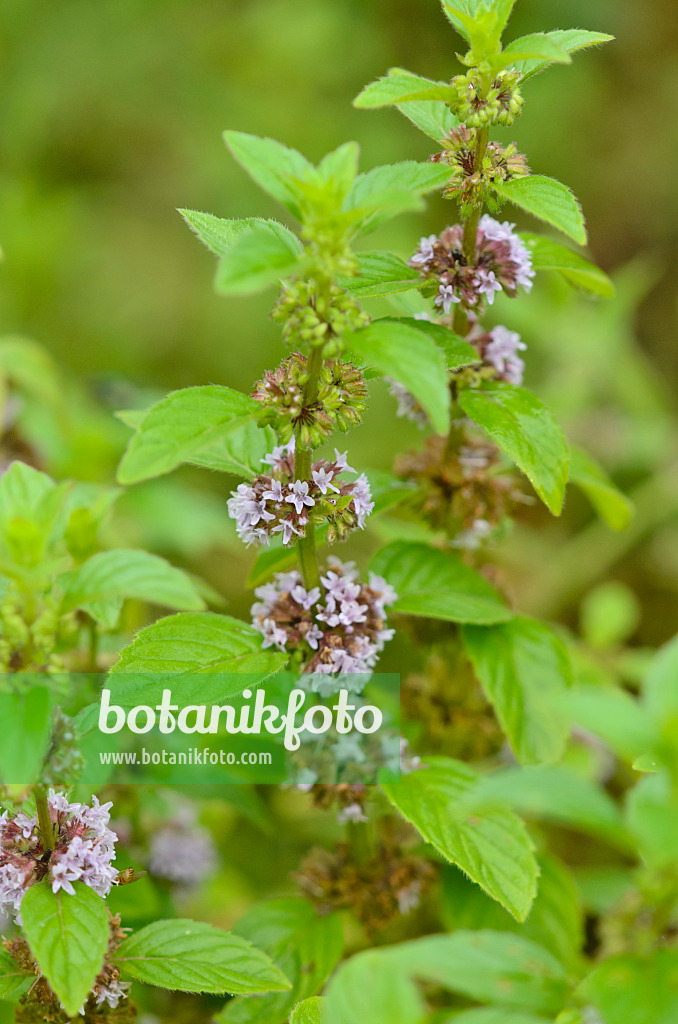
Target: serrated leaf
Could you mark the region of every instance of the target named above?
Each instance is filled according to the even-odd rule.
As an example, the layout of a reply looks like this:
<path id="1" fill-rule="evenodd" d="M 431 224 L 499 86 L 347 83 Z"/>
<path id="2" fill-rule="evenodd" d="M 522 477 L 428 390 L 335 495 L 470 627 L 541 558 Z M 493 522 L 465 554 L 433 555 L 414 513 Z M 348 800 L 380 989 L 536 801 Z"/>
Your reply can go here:
<path id="1" fill-rule="evenodd" d="M 22 926 L 32 954 L 69 1017 L 77 1015 L 102 967 L 109 938 L 109 919 L 104 900 L 82 882 L 74 882 L 75 895 L 71 895 L 62 889 L 55 894 L 47 883 L 43 882 L 28 889 L 21 903 Z"/>
<path id="2" fill-rule="evenodd" d="M 613 36 L 603 33 L 577 29 L 557 30 L 546 33 L 554 42 L 569 54 L 613 40 Z M 521 74 L 523 83 L 534 75 L 548 67 L 553 61 L 538 58 L 530 58 L 518 62 L 514 65 Z"/>
<path id="3" fill-rule="evenodd" d="M 184 919 L 174 919 L 155 922 L 135 932 L 123 941 L 114 954 L 114 962 L 125 975 L 148 984 L 175 991 L 250 994 L 289 989 L 289 982 L 267 956 L 242 938 L 208 924 Z"/>
<path id="4" fill-rule="evenodd" d="M 263 221 L 240 235 L 226 255 L 220 259 L 215 276 L 215 290 L 222 295 L 248 295 L 279 282 L 282 278 L 291 274 L 301 266 L 303 247 L 295 235 L 283 226 L 274 221 Z"/>
<path id="5" fill-rule="evenodd" d="M 261 673 L 262 679 L 278 670 L 286 663 L 287 655 L 261 649 L 261 635 L 245 622 L 226 616 L 208 612 L 204 613 L 181 613 L 163 618 L 139 631 L 132 643 L 121 651 L 119 659 L 111 669 L 111 673 L 168 673 L 223 672 Z"/>
<path id="6" fill-rule="evenodd" d="M 416 75 L 405 73 L 394 73 L 390 73 L 366 86 L 352 103 L 355 107 L 361 109 L 372 109 L 414 100 L 438 100 L 449 101 L 456 97 L 449 82 L 435 81 Z"/>
<path id="7" fill-rule="evenodd" d="M 222 437 L 198 451 L 187 460 L 189 464 L 246 478 L 250 478 L 262 472 L 262 461 L 265 455 L 271 451 L 276 443 L 276 435 L 271 427 L 260 428 L 254 420 L 244 420 L 237 424 Z"/>
<path id="8" fill-rule="evenodd" d="M 318 176 L 323 186 L 328 189 L 334 205 L 340 205 L 350 189 L 357 174 L 360 148 L 357 142 L 347 142 L 325 156 L 317 167 Z"/>
<path id="9" fill-rule="evenodd" d="M 453 129 L 458 126 L 459 120 L 443 101 L 427 101 L 419 100 L 397 103 L 397 109 L 414 125 L 431 138 L 440 143 L 443 138 Z M 393 75 L 409 75 L 410 73 L 394 67 L 388 74 Z"/>
<path id="10" fill-rule="evenodd" d="M 491 185 L 492 189 L 499 198 L 510 202 L 541 220 L 552 225 L 570 237 L 580 245 L 585 245 L 587 240 L 584 218 L 578 201 L 570 189 L 555 179 L 541 175 L 530 175 Z"/>
<path id="11" fill-rule="evenodd" d="M 343 936 L 340 918 L 335 914 L 320 916 L 308 901 L 297 899 L 277 899 L 254 905 L 237 923 L 234 931 L 268 954 L 293 985 L 289 992 L 236 1000 L 228 1003 L 218 1018 L 219 1024 L 263 1024 L 267 1021 L 285 1021 L 295 1004 L 316 994 L 321 988 L 341 957 L 343 946 Z"/>
<path id="12" fill-rule="evenodd" d="M 35 980 L 35 976 L 24 971 L 4 948 L 0 946 L 0 1000 L 15 1001 L 23 995 Z"/>
<path id="13" fill-rule="evenodd" d="M 388 252 L 367 252 L 358 255 L 359 275 L 352 278 L 342 278 L 339 282 L 342 287 L 359 300 L 402 292 L 423 287 L 426 282 L 421 276 L 398 257 Z"/>
<path id="14" fill-rule="evenodd" d="M 582 982 L 578 993 L 597 1008 L 606 1024 L 673 1024 L 678 1018 L 678 950 L 658 948 L 649 956 L 644 957 L 624 956 L 614 957 L 599 964 Z"/>
<path id="15" fill-rule="evenodd" d="M 631 501 L 615 486 L 601 466 L 584 450 L 574 446 L 570 446 L 569 480 L 584 491 L 599 515 L 612 529 L 619 531 L 627 529 L 633 519 L 634 507 Z"/>
<path id="16" fill-rule="evenodd" d="M 461 561 L 456 555 L 433 548 L 425 544 L 407 541 L 395 541 L 379 551 L 370 562 L 371 570 L 386 578 L 399 596 L 393 608 L 400 613 L 451 621 L 486 625 L 510 620 L 513 614 L 501 601 L 500 597 L 485 579 Z"/>
<path id="17" fill-rule="evenodd" d="M 238 240 L 257 226 L 272 224 L 282 227 L 278 222 L 256 217 L 241 219 L 224 219 L 204 212 L 181 209 L 178 211 L 192 230 L 209 249 L 217 256 L 224 257 L 230 252 Z"/>
<path id="18" fill-rule="evenodd" d="M 447 433 L 450 423 L 450 394 L 447 379 L 447 368 L 444 354 L 425 332 L 397 319 L 386 318 L 374 322 L 366 328 L 347 334 L 345 340 L 348 348 L 364 361 L 386 376 L 392 377 L 409 390 L 427 414 L 435 431 L 440 434 Z"/>
<path id="19" fill-rule="evenodd" d="M 536 234 L 521 232 L 520 236 L 530 253 L 534 270 L 556 270 L 572 285 L 606 298 L 613 298 L 615 294 L 614 284 L 608 276 L 595 265 L 569 249 L 547 238 Z"/>
<path id="20" fill-rule="evenodd" d="M 465 413 L 485 431 L 528 477 L 538 495 L 554 515 L 559 516 L 562 510 L 568 477 L 569 453 L 562 431 L 540 400 L 527 389 L 500 382 L 484 384 L 483 389 L 464 389 L 459 396 L 459 403 Z"/>
<path id="21" fill-rule="evenodd" d="M 261 188 L 284 205 L 300 220 L 302 216 L 303 195 L 299 187 L 299 182 L 312 182 L 318 179 L 316 170 L 308 160 L 295 150 L 291 149 L 272 139 L 259 137 L 236 131 L 225 131 L 223 137 L 233 156 Z"/>
<path id="22" fill-rule="evenodd" d="M 432 338 L 441 350 L 445 353 L 448 369 L 453 370 L 467 366 L 480 361 L 478 353 L 469 342 L 446 327 L 426 320 L 406 319 L 401 317 L 401 322 L 408 323 Z"/>
<path id="23" fill-rule="evenodd" d="M 327 1019 L 326 1010 L 326 1000 L 322 997 L 311 997 L 296 1005 L 293 1009 L 289 1019 L 289 1024 L 325 1024 Z"/>
<path id="24" fill-rule="evenodd" d="M 425 1016 L 425 1006 L 416 986 L 400 964 L 379 950 L 368 950 L 350 959 L 342 965 L 330 981 L 326 995 L 326 1024 L 357 1024 L 361 1022 L 372 1024 L 421 1024 Z"/>
<path id="25" fill-rule="evenodd" d="M 369 209 L 379 206 L 385 197 L 410 193 L 414 196 L 419 196 L 443 186 L 449 177 L 449 170 L 445 166 L 428 162 L 403 161 L 397 164 L 380 166 L 358 176 L 346 199 L 344 206 L 346 210 Z"/>
<path id="26" fill-rule="evenodd" d="M 518 760 L 524 764 L 558 761 L 563 754 L 569 734 L 569 722 L 563 711 L 563 699 L 571 679 L 571 667 L 566 648 L 558 636 L 543 623 L 524 617 L 515 617 L 509 622 L 485 628 L 469 626 L 463 628 L 463 640 L 477 675 Z"/>
<path id="27" fill-rule="evenodd" d="M 184 572 L 170 565 L 165 559 L 142 550 L 115 549 L 95 554 L 80 567 L 59 577 L 59 582 L 63 593 L 61 607 L 62 612 L 67 612 L 94 602 L 134 598 L 179 610 L 202 610 L 205 604 L 193 584 Z"/>
<path id="28" fill-rule="evenodd" d="M 533 58 L 543 59 L 550 63 L 570 64 L 572 60 L 568 52 L 552 38 L 549 33 L 534 33 L 517 39 L 508 44 L 497 58 L 492 59 L 492 68 L 515 66 L 516 62 Z"/>
<path id="29" fill-rule="evenodd" d="M 521 922 L 526 919 L 537 891 L 538 866 L 533 853 L 533 845 L 524 825 L 511 811 L 502 809 L 479 813 L 471 804 L 467 810 L 459 810 L 462 801 L 472 795 L 480 777 L 470 766 L 451 759 L 430 758 L 425 767 L 402 777 L 397 783 L 384 783 L 383 788 L 388 798 L 408 822 L 448 860 L 459 868 Z"/>
<path id="30" fill-rule="evenodd" d="M 131 484 L 168 473 L 183 463 L 196 460 L 208 448 L 217 444 L 230 432 L 258 414 L 260 407 L 253 399 L 227 387 L 210 385 L 183 389 L 171 393 L 150 408 L 146 413 L 137 431 L 130 440 L 118 470 L 118 480 L 124 484 Z"/>

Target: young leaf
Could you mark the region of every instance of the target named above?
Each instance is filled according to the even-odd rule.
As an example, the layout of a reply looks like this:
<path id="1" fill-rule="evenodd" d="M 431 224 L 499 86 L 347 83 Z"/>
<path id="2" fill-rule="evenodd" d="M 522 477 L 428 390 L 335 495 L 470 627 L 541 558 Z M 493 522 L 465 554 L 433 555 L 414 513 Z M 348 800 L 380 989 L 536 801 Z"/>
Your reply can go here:
<path id="1" fill-rule="evenodd" d="M 613 36 L 607 34 L 577 29 L 557 30 L 546 33 L 550 39 L 569 54 L 574 53 L 586 48 L 614 40 Z M 549 59 L 544 59 L 538 57 L 515 61 L 515 69 L 521 73 L 523 82 L 549 66 L 553 62 Z"/>
<path id="2" fill-rule="evenodd" d="M 515 40 L 508 44 L 498 57 L 492 59 L 492 66 L 497 69 L 509 66 L 515 66 L 518 61 L 534 58 L 544 59 L 549 63 L 555 63 L 570 64 L 572 60 L 568 52 L 561 46 L 547 33 L 535 33 Z"/>
<path id="3" fill-rule="evenodd" d="M 158 987 L 176 991 L 193 992 L 249 994 L 284 990 L 290 987 L 286 978 L 267 956 L 242 938 L 205 923 L 182 919 L 174 919 L 155 922 L 133 933 L 123 941 L 114 954 L 114 963 L 129 977 Z"/>
<path id="4" fill-rule="evenodd" d="M 585 245 L 587 240 L 584 219 L 577 199 L 569 188 L 555 179 L 541 175 L 531 175 L 500 183 L 493 183 L 491 187 L 500 199 L 509 201 L 532 215 L 552 225 L 570 237 L 580 245 Z"/>
<path id="5" fill-rule="evenodd" d="M 292 987 L 289 992 L 232 1000 L 218 1017 L 219 1024 L 261 1024 L 265 1021 L 285 1021 L 294 1005 L 315 995 L 322 987 L 341 957 L 343 946 L 343 937 L 340 919 L 337 914 L 320 916 L 308 901 L 300 899 L 277 899 L 254 905 L 237 923 L 235 932 L 268 954 L 291 983 Z"/>
<path id="6" fill-rule="evenodd" d="M 397 104 L 397 109 L 420 130 L 438 143 L 453 129 L 458 126 L 459 120 L 443 101 L 420 100 L 416 101 L 408 101 Z M 397 74 L 402 73 L 401 69 L 392 69 L 391 74 Z"/>
<path id="7" fill-rule="evenodd" d="M 317 181 L 317 172 L 310 162 L 298 152 L 272 139 L 259 137 L 236 131 L 225 131 L 223 137 L 233 156 L 261 188 L 291 211 L 297 219 L 302 220 L 301 205 L 304 199 L 298 183 Z"/>
<path id="8" fill-rule="evenodd" d="M 456 96 L 449 82 L 435 81 L 394 69 L 385 76 L 366 86 L 352 103 L 357 109 L 372 109 L 414 100 L 451 100 Z"/>
<path id="9" fill-rule="evenodd" d="M 613 298 L 615 293 L 614 285 L 608 276 L 596 266 L 564 246 L 540 235 L 524 232 L 519 235 L 530 252 L 534 270 L 558 270 L 566 280 L 573 285 L 606 298 Z"/>
<path id="10" fill-rule="evenodd" d="M 205 604 L 193 584 L 184 572 L 170 565 L 165 559 L 142 550 L 115 549 L 95 554 L 77 569 L 61 575 L 59 580 L 63 593 L 61 609 L 65 613 L 93 602 L 134 598 L 179 610 L 202 610 Z"/>
<path id="11" fill-rule="evenodd" d="M 358 255 L 359 275 L 353 278 L 342 278 L 339 282 L 342 287 L 359 300 L 402 292 L 423 287 L 426 282 L 421 276 L 398 257 L 388 252 L 368 252 Z"/>
<path id="12" fill-rule="evenodd" d="M 346 344 L 358 356 L 381 373 L 395 379 L 410 391 L 427 414 L 435 431 L 444 435 L 450 428 L 450 394 L 447 382 L 447 370 L 445 356 L 435 343 L 425 332 L 394 319 L 382 319 L 374 322 L 369 326 L 346 336 Z"/>
<path id="13" fill-rule="evenodd" d="M 469 766 L 451 759 L 433 758 L 423 768 L 401 777 L 397 783 L 384 783 L 383 788 L 389 800 L 408 822 L 448 860 L 457 866 L 520 921 L 525 921 L 537 891 L 538 866 L 534 856 L 532 842 L 523 823 L 510 810 L 496 809 L 479 812 L 473 804 L 473 792 L 481 777 Z M 461 807 L 463 800 L 470 797 L 469 807 Z"/>
<path id="14" fill-rule="evenodd" d="M 15 1001 L 23 995 L 35 980 L 35 976 L 22 969 L 4 947 L 0 947 L 0 1000 Z"/>
<path id="15" fill-rule="evenodd" d="M 87 997 L 102 966 L 109 939 L 109 919 L 104 900 L 82 882 L 74 882 L 75 895 L 70 895 L 62 889 L 55 894 L 45 881 L 28 889 L 22 901 L 21 908 L 24 932 L 34 958 L 69 1017 L 76 1017 Z"/>
<path id="16" fill-rule="evenodd" d="M 184 389 L 172 392 L 149 409 L 129 443 L 118 470 L 118 480 L 124 484 L 131 484 L 165 474 L 187 461 L 194 461 L 203 450 L 215 444 L 244 421 L 256 417 L 260 407 L 253 399 L 227 387 L 211 385 Z"/>
<path id="17" fill-rule="evenodd" d="M 274 221 L 264 221 L 239 236 L 230 250 L 219 262 L 215 278 L 215 290 L 222 295 L 236 294 L 241 295 L 251 294 L 279 282 L 282 277 L 288 276 L 298 268 L 303 251 L 303 246 L 292 232 Z"/>
<path id="18" fill-rule="evenodd" d="M 570 450 L 569 480 L 584 491 L 599 515 L 612 529 L 619 531 L 627 529 L 633 519 L 634 507 L 632 503 L 612 482 L 602 467 L 583 449 L 571 445 Z"/>
<path id="19" fill-rule="evenodd" d="M 349 191 L 357 174 L 360 148 L 357 142 L 349 142 L 342 145 L 324 157 L 317 168 L 318 176 L 323 186 L 330 188 L 334 205 L 340 205 Z"/>
<path id="20" fill-rule="evenodd" d="M 379 551 L 371 561 L 371 570 L 384 577 L 395 589 L 399 597 L 393 609 L 401 613 L 450 621 L 485 625 L 510 620 L 513 613 L 504 605 L 496 592 L 485 579 L 461 561 L 456 555 L 433 548 L 425 544 L 405 541 L 395 541 Z"/>
<path id="21" fill-rule="evenodd" d="M 567 650 L 557 635 L 544 624 L 526 617 L 515 617 L 509 622 L 489 627 L 465 627 L 463 631 L 464 643 L 478 677 L 518 760 L 524 764 L 558 761 L 563 754 L 569 733 L 569 722 L 563 712 L 563 699 L 571 677 L 571 668 Z"/>
<path id="22" fill-rule="evenodd" d="M 292 1011 L 289 1018 L 289 1024 L 326 1024 L 327 1019 L 325 1001 L 324 997 L 312 997 L 297 1004 Z"/>
<path id="23" fill-rule="evenodd" d="M 672 1024 L 678 1017 L 678 951 L 674 949 L 664 949 L 658 948 L 649 956 L 619 956 L 603 961 L 582 982 L 579 993 L 597 1008 L 606 1024 Z"/>
<path id="24" fill-rule="evenodd" d="M 263 678 L 279 670 L 287 660 L 286 655 L 268 650 L 261 651 L 261 635 L 250 626 L 236 619 L 213 613 L 180 613 L 159 620 L 139 631 L 131 644 L 120 652 L 119 660 L 111 669 L 111 673 L 156 673 L 227 672 L 260 673 Z"/>
<path id="25" fill-rule="evenodd" d="M 558 516 L 562 510 L 568 476 L 569 452 L 562 432 L 544 405 L 528 390 L 505 383 L 498 382 L 485 384 L 483 390 L 465 389 L 460 393 L 459 402 L 464 412 L 485 431 L 528 477 L 539 496 L 554 515 Z"/>
<path id="26" fill-rule="evenodd" d="M 243 219 L 223 219 L 207 213 L 192 210 L 180 209 L 178 211 L 200 240 L 217 256 L 224 257 L 230 252 L 236 243 L 243 235 L 248 233 L 255 227 L 267 224 L 276 224 L 281 227 L 277 222 L 256 217 Z"/>

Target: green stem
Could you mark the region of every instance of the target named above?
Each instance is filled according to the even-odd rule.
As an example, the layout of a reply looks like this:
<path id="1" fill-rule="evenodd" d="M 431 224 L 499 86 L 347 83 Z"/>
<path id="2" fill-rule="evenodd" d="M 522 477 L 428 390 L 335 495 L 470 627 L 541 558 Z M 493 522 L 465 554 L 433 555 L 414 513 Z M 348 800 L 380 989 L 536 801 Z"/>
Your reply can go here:
<path id="1" fill-rule="evenodd" d="M 43 844 L 45 851 L 51 851 L 55 849 L 54 828 L 51 819 L 46 787 L 39 785 L 33 786 L 33 793 L 36 805 L 37 816 Z"/>
<path id="2" fill-rule="evenodd" d="M 316 546 L 315 527 L 310 521 L 305 528 L 305 536 L 298 541 L 298 554 L 304 585 L 307 590 L 320 585 L 320 577 Z M 303 401 L 304 408 L 311 405 L 317 398 L 320 375 L 323 363 L 322 349 L 323 343 L 312 348 L 308 360 L 308 379 L 304 388 Z M 300 428 L 296 436 L 295 459 L 295 479 L 300 480 L 310 480 L 313 449 L 302 445 Z"/>

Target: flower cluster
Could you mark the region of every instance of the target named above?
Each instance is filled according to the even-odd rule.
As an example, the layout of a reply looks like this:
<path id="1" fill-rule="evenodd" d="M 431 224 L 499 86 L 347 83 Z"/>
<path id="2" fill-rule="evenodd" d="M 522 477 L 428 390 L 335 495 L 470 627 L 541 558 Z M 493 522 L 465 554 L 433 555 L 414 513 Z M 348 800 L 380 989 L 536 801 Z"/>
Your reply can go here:
<path id="1" fill-rule="evenodd" d="M 298 352 L 284 360 L 276 370 L 266 372 L 263 378 L 256 386 L 252 396 L 263 406 L 259 426 L 272 426 L 285 444 L 298 429 L 305 447 L 319 447 L 335 428 L 343 431 L 360 422 L 367 395 L 367 389 L 362 371 L 350 363 L 329 360 L 323 363 L 315 399 L 305 405 L 304 390 L 308 380 L 307 358 Z"/>
<path id="2" fill-rule="evenodd" d="M 310 279 L 303 281 L 294 281 L 283 284 L 281 295 L 271 313 L 272 319 L 282 324 L 283 339 L 292 346 L 302 345 L 309 346 L 323 344 L 323 357 L 334 358 L 340 350 L 340 339 L 343 334 L 366 326 L 369 322 L 369 316 L 348 293 L 335 284 L 330 287 L 328 296 L 329 302 L 327 308 L 319 308 L 316 282 Z"/>
<path id="3" fill-rule="evenodd" d="M 0 911 L 12 914 L 19 920 L 21 902 L 28 888 L 48 877 L 54 893 L 62 889 L 71 894 L 75 892 L 72 882 L 82 881 L 104 898 L 109 892 L 118 874 L 112 864 L 117 836 L 108 828 L 110 804 L 100 805 L 96 797 L 92 797 L 92 807 L 79 803 L 70 803 L 64 795 L 50 791 L 48 802 L 56 845 L 48 860 L 36 818 L 21 812 L 10 814 L 6 810 L 0 818 Z"/>
<path id="4" fill-rule="evenodd" d="M 505 147 L 497 142 L 489 142 L 485 150 L 481 166 L 476 167 L 478 131 L 462 124 L 441 138 L 442 151 L 434 154 L 429 158 L 431 162 L 448 164 L 451 169 L 450 178 L 443 193 L 447 197 L 456 197 L 460 200 L 462 215 L 467 213 L 484 198 L 488 201 L 487 186 L 526 176 L 530 173 L 526 157 L 519 152 L 516 145 L 512 143 Z"/>
<path id="5" fill-rule="evenodd" d="M 526 350 L 527 346 L 521 339 L 519 334 L 500 325 L 494 328 L 475 343 L 481 352 L 485 361 L 493 366 L 500 378 L 515 385 L 521 385 L 525 366 L 524 360 L 516 353 Z"/>
<path id="6" fill-rule="evenodd" d="M 491 306 L 496 292 L 503 291 L 512 298 L 521 286 L 527 291 L 531 290 L 535 274 L 530 253 L 520 238 L 514 231 L 515 225 L 508 222 L 500 223 L 487 214 L 480 219 L 474 264 L 468 264 L 462 250 L 463 226 L 457 225 L 446 228 L 440 236 L 433 235 L 421 239 L 419 247 L 409 262 L 410 266 L 439 286 L 434 303 L 448 314 L 453 304 L 461 303 L 476 316 L 479 312 L 485 299 Z"/>
<path id="7" fill-rule="evenodd" d="M 262 460 L 270 466 L 270 472 L 258 476 L 250 483 L 241 483 L 228 502 L 229 515 L 235 520 L 238 534 L 245 543 L 267 545 L 271 536 L 282 535 L 283 544 L 288 545 L 304 535 L 309 521 L 328 524 L 328 542 L 343 539 L 352 529 L 363 528 L 367 517 L 374 508 L 367 478 L 363 473 L 352 483 L 342 482 L 338 476 L 343 472 L 356 472 L 346 462 L 346 453 L 340 454 L 336 448 L 334 460 L 319 460 L 311 466 L 311 480 L 295 480 L 295 437 L 287 445 L 279 446 Z"/>
<path id="8" fill-rule="evenodd" d="M 191 806 L 181 808 L 168 824 L 153 835 L 150 846 L 149 870 L 154 876 L 165 879 L 186 888 L 193 888 L 208 877 L 214 874 L 217 863 L 217 854 L 211 833 L 197 824 Z"/>
<path id="9" fill-rule="evenodd" d="M 304 660 L 303 672 L 325 674 L 368 673 L 373 669 L 385 644 L 394 634 L 394 630 L 385 628 L 386 608 L 396 600 L 396 594 L 383 578 L 371 573 L 367 585 L 358 581 L 358 574 L 353 563 L 342 563 L 336 559 L 328 559 L 328 570 L 321 577 L 321 585 L 308 590 L 304 588 L 300 574 L 296 572 L 277 574 L 272 582 L 254 590 L 259 601 L 252 606 L 253 625 L 264 635 L 264 647 L 275 646 L 282 651 L 300 651 Z"/>
<path id="10" fill-rule="evenodd" d="M 511 125 L 516 117 L 520 114 L 524 101 L 518 84 L 521 76 L 515 69 L 504 69 L 499 72 L 485 94 L 480 76 L 477 72 L 471 71 L 465 75 L 456 76 L 451 83 L 457 94 L 457 100 L 455 112 L 461 121 L 471 128 L 479 129 L 492 124 L 506 126 Z"/>

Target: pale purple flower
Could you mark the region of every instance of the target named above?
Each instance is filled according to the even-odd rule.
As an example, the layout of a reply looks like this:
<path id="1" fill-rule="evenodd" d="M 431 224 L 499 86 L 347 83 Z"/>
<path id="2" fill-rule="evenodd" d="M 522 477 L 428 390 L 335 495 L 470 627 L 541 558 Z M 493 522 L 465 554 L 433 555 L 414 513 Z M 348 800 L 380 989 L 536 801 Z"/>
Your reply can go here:
<path id="1" fill-rule="evenodd" d="M 455 294 L 454 286 L 447 284 L 441 284 L 434 301 L 436 305 L 441 306 L 445 314 L 449 314 L 452 304 L 461 302 L 461 298 Z"/>
<path id="2" fill-rule="evenodd" d="M 527 347 L 517 332 L 513 332 L 501 325 L 494 328 L 490 333 L 491 340 L 486 346 L 484 352 L 485 359 L 492 364 L 499 374 L 511 383 L 518 385 L 522 384 L 525 362 L 517 355 L 517 351 L 524 351 Z"/>
<path id="3" fill-rule="evenodd" d="M 396 415 L 401 418 L 406 418 L 415 423 L 421 428 L 425 428 L 428 424 L 428 419 L 421 406 L 412 394 L 401 384 L 391 378 L 384 378 L 388 384 L 390 394 L 397 399 L 397 408 Z"/>
<path id="4" fill-rule="evenodd" d="M 305 506 L 312 507 L 315 505 L 315 499 L 309 496 L 309 485 L 308 481 L 296 480 L 293 485 L 291 493 L 288 493 L 285 500 L 289 503 L 293 504 L 298 514 L 302 514 Z"/>
<path id="5" fill-rule="evenodd" d="M 323 496 L 330 490 L 338 494 L 340 489 L 331 483 L 335 473 L 322 468 L 312 470 L 312 477 L 314 482 Z"/>
<path id="6" fill-rule="evenodd" d="M 337 820 L 340 824 L 344 824 L 350 822 L 356 823 L 369 821 L 364 812 L 363 808 L 360 803 L 355 802 L 346 806 L 340 810 L 337 816 Z"/>
<path id="7" fill-rule="evenodd" d="M 365 474 L 361 474 L 354 483 L 353 488 L 353 506 L 357 516 L 358 524 L 359 528 L 363 529 L 367 516 L 374 510 L 374 503 L 371 497 L 371 492 L 368 480 Z"/>
<path id="8" fill-rule="evenodd" d="M 480 269 L 477 274 L 477 279 L 479 283 L 477 286 L 478 293 L 487 297 L 487 301 L 491 306 L 494 302 L 494 297 L 496 292 L 502 291 L 502 287 L 493 271 L 485 271 Z"/>
<path id="9" fill-rule="evenodd" d="M 424 265 L 430 262 L 434 257 L 434 246 L 438 241 L 438 237 L 434 234 L 427 237 L 422 237 L 417 250 L 409 262 L 416 265 Z"/>
<path id="10" fill-rule="evenodd" d="M 206 829 L 198 825 L 192 809 L 186 808 L 160 830 L 153 835 L 150 846 L 149 870 L 154 876 L 166 879 L 186 888 L 192 888 L 213 875 L 216 869 L 218 860 L 216 848 L 211 833 Z"/>

